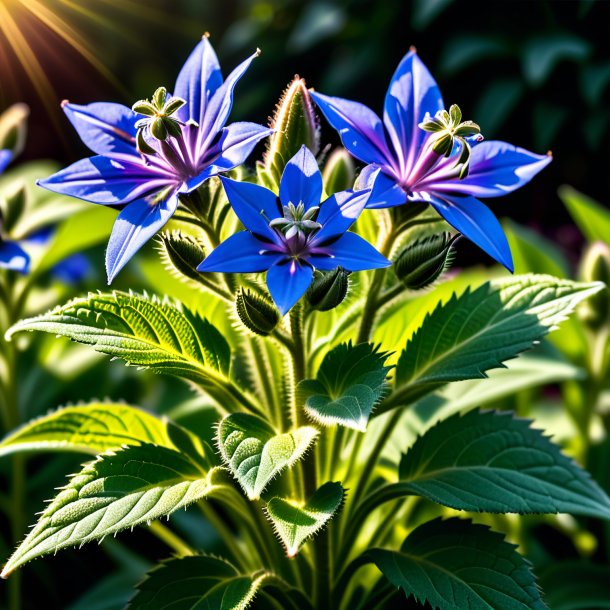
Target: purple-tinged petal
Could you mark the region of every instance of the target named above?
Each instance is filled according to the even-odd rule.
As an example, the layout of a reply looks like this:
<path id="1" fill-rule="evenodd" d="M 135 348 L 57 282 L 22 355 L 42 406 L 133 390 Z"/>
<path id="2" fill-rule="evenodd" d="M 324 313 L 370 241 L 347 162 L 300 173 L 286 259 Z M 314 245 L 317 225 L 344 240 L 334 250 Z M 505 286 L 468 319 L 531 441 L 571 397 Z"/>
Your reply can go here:
<path id="1" fill-rule="evenodd" d="M 429 191 L 451 194 L 461 194 L 479 197 L 496 197 L 508 194 L 526 184 L 539 172 L 551 162 L 552 158 L 548 155 L 539 155 L 501 141 L 484 141 L 472 147 L 470 158 L 469 171 L 468 176 L 462 180 L 455 178 L 451 180 L 443 180 L 443 172 L 435 172 L 426 178 L 422 187 Z"/>
<path id="2" fill-rule="evenodd" d="M 293 259 L 289 259 L 278 263 L 269 268 L 266 276 L 266 280 L 269 291 L 281 315 L 285 315 L 299 300 L 305 293 L 312 282 L 313 276 L 313 271 L 312 267 Z"/>
<path id="3" fill-rule="evenodd" d="M 260 53 L 257 51 L 233 70 L 229 75 L 223 84 L 219 87 L 211 98 L 200 123 L 199 144 L 199 150 L 202 155 L 212 141 L 224 126 L 232 109 L 234 88 L 239 80 L 247 70 L 252 62 Z"/>
<path id="4" fill-rule="evenodd" d="M 407 202 L 407 194 L 397 181 L 393 178 L 389 176 L 380 169 L 373 165 L 369 165 L 363 169 L 358 180 L 358 187 L 366 185 L 371 190 L 366 207 L 369 209 L 378 209 L 398 206 Z"/>
<path id="5" fill-rule="evenodd" d="M 357 271 L 388 267 L 392 264 L 370 244 L 360 236 L 354 233 L 345 233 L 336 241 L 323 249 L 329 254 L 319 254 L 308 256 L 308 261 L 316 268 L 322 270 L 332 270 L 339 266 L 351 271 Z"/>
<path id="6" fill-rule="evenodd" d="M 13 157 L 12 151 L 8 149 L 0 150 L 0 174 L 4 171 L 11 161 Z"/>
<path id="7" fill-rule="evenodd" d="M 432 116 L 439 110 L 444 108 L 443 100 L 439 89 L 434 79 L 415 51 L 411 50 L 401 61 L 393 76 L 385 98 L 384 113 L 384 124 L 392 142 L 405 176 L 409 174 L 422 147 L 422 143 L 428 134 L 417 126 L 423 121 L 427 113 Z"/>
<path id="8" fill-rule="evenodd" d="M 231 236 L 214 249 L 196 269 L 201 272 L 250 273 L 260 272 L 269 269 L 272 265 L 285 258 L 284 254 L 269 251 L 265 250 L 265 244 L 259 240 L 248 231 L 241 231 Z"/>
<path id="9" fill-rule="evenodd" d="M 465 237 L 474 243 L 510 271 L 515 271 L 508 242 L 500 223 L 488 207 L 474 197 L 468 196 L 440 196 L 418 193 L 424 197 L 445 220 Z"/>
<path id="10" fill-rule="evenodd" d="M 8 269 L 25 274 L 29 271 L 30 258 L 29 256 L 18 243 L 10 241 L 0 241 L 0 268 Z"/>
<path id="11" fill-rule="evenodd" d="M 221 177 L 222 184 L 228 199 L 234 211 L 244 226 L 253 233 L 272 241 L 277 242 L 277 233 L 269 227 L 269 221 L 281 216 L 276 195 L 272 191 L 254 183 L 241 182 Z"/>
<path id="12" fill-rule="evenodd" d="M 176 115 L 183 123 L 190 119 L 201 125 L 210 99 L 222 84 L 222 76 L 218 60 L 213 48 L 206 35 L 194 49 L 183 66 L 178 76 L 173 93 L 174 97 L 180 97 L 188 103 L 177 111 Z"/>
<path id="13" fill-rule="evenodd" d="M 311 96 L 332 127 L 338 131 L 344 146 L 349 152 L 364 163 L 375 163 L 381 165 L 392 164 L 392 155 L 389 150 L 382 121 L 372 110 L 360 103 L 326 95 L 311 91 Z"/>
<path id="14" fill-rule="evenodd" d="M 314 236 L 314 244 L 322 243 L 337 238 L 347 231 L 357 219 L 367 203 L 370 194 L 370 190 L 353 191 L 349 190 L 336 193 L 324 201 L 321 205 L 316 221 L 323 226 Z"/>
<path id="15" fill-rule="evenodd" d="M 38 185 L 54 192 L 75 197 L 98 204 L 109 205 L 120 205 L 145 196 L 172 184 L 176 181 L 171 175 L 152 166 L 145 165 L 139 157 L 130 157 L 126 156 L 116 157 L 97 156 L 80 160 L 49 177 L 37 182 Z"/>
<path id="16" fill-rule="evenodd" d="M 251 122 L 236 122 L 222 129 L 218 139 L 206 154 L 202 164 L 211 168 L 207 174 L 210 176 L 230 170 L 244 163 L 259 141 L 273 133 L 272 129 Z"/>
<path id="17" fill-rule="evenodd" d="M 136 144 L 136 131 L 135 124 L 138 119 L 137 115 L 129 108 L 120 104 L 100 102 L 82 106 L 63 102 L 62 106 L 64 111 L 84 143 L 96 154 L 121 153 L 137 155 Z"/>
<path id="18" fill-rule="evenodd" d="M 306 210 L 313 206 L 319 206 L 323 189 L 322 177 L 315 158 L 313 154 L 306 146 L 302 146 L 300 150 L 286 163 L 280 182 L 279 195 L 282 205 L 294 204 L 295 206 L 302 202 Z"/>
<path id="19" fill-rule="evenodd" d="M 121 211 L 114 224 L 106 252 L 106 267 L 109 285 L 117 274 L 141 247 L 149 240 L 167 223 L 177 208 L 178 202 L 178 194 L 173 194 L 163 201 L 153 203 L 147 198 L 139 199 L 132 202 Z"/>

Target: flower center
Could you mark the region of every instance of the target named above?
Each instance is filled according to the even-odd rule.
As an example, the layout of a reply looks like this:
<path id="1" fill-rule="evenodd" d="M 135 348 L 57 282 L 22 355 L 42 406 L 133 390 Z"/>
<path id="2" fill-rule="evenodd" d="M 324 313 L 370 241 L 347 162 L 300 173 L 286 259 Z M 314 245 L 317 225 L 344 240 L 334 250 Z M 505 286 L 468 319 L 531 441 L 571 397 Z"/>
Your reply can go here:
<path id="1" fill-rule="evenodd" d="M 303 202 L 299 202 L 296 206 L 291 202 L 283 208 L 283 216 L 270 221 L 268 225 L 282 233 L 286 240 L 289 240 L 296 237 L 298 242 L 305 242 L 307 237 L 320 229 L 322 225 L 314 220 L 319 210 L 319 206 L 313 206 L 306 210 Z"/>
<path id="2" fill-rule="evenodd" d="M 145 117 L 136 122 L 137 133 L 136 140 L 138 150 L 148 162 L 152 162 L 156 159 L 173 170 L 181 180 L 185 180 L 197 175 L 196 161 L 190 151 L 184 136 L 184 123 L 174 115 L 186 102 L 182 98 L 168 96 L 166 88 L 160 86 L 154 93 L 150 101 L 141 99 L 132 106 L 133 111 Z"/>

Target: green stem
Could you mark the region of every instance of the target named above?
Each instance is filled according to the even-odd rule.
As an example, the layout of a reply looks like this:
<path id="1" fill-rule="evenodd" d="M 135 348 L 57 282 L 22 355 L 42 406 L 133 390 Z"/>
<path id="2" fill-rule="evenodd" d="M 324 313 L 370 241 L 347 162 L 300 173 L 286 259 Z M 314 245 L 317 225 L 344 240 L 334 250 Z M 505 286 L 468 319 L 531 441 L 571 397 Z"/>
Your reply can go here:
<path id="1" fill-rule="evenodd" d="M 155 536 L 166 544 L 180 556 L 186 556 L 195 555 L 196 553 L 187 543 L 170 529 L 159 521 L 153 521 L 151 524 L 149 529 Z"/>

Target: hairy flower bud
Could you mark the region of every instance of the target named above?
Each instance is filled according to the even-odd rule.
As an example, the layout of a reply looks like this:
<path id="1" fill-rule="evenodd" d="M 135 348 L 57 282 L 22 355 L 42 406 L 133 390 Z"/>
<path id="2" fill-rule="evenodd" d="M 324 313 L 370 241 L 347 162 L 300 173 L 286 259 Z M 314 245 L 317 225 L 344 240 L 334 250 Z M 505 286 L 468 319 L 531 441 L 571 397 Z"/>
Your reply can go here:
<path id="1" fill-rule="evenodd" d="M 590 245 L 581 260 L 579 274 L 582 280 L 588 282 L 600 281 L 606 283 L 606 288 L 600 291 L 586 300 L 579 310 L 580 317 L 591 329 L 596 330 L 605 325 L 610 325 L 610 248 L 606 243 L 598 241 Z"/>
<path id="2" fill-rule="evenodd" d="M 423 289 L 431 284 L 451 265 L 454 254 L 452 246 L 459 237 L 459 235 L 452 236 L 448 233 L 444 233 L 427 236 L 417 240 L 405 248 L 399 253 L 394 262 L 394 270 L 396 275 L 406 287 L 412 290 Z"/>
<path id="3" fill-rule="evenodd" d="M 20 103 L 12 106 L 0 115 L 0 150 L 8 149 L 12 151 L 14 157 L 20 154 L 24 149 L 27 132 L 27 121 L 29 114 L 29 109 L 27 105 Z"/>
<path id="4" fill-rule="evenodd" d="M 331 154 L 325 164 L 323 170 L 323 180 L 327 194 L 332 194 L 353 188 L 355 180 L 355 166 L 351 155 L 343 148 L 337 148 Z"/>
<path id="5" fill-rule="evenodd" d="M 242 323 L 251 331 L 256 334 L 263 336 L 269 335 L 275 328 L 280 320 L 280 313 L 270 300 L 242 288 L 237 295 L 235 305 L 237 314 Z"/>
<path id="6" fill-rule="evenodd" d="M 306 297 L 312 309 L 320 311 L 328 311 L 333 309 L 343 302 L 347 294 L 350 273 L 341 267 L 339 267 L 329 272 L 318 272 L 307 292 Z"/>
<path id="7" fill-rule="evenodd" d="M 184 276 L 191 279 L 197 280 L 200 275 L 196 268 L 205 259 L 205 253 L 203 248 L 195 238 L 189 235 L 183 234 L 179 231 L 164 232 L 159 235 L 161 255 L 166 264 L 177 276 Z"/>
<path id="8" fill-rule="evenodd" d="M 263 163 L 258 172 L 266 174 L 267 182 L 271 177 L 276 188 L 284 169 L 286 162 L 294 156 L 300 149 L 304 145 L 316 155 L 319 149 L 319 129 L 318 120 L 315 114 L 312 101 L 304 80 L 296 76 L 283 94 L 277 106 L 272 121 L 271 126 L 275 131 L 269 139 Z"/>

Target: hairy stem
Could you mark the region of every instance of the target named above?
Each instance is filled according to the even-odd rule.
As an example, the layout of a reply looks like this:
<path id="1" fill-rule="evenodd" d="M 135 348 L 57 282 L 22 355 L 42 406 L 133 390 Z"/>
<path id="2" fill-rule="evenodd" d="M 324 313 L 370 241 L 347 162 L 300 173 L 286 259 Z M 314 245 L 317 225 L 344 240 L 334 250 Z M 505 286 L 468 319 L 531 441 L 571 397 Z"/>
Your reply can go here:
<path id="1" fill-rule="evenodd" d="M 149 530 L 158 538 L 166 544 L 180 556 L 188 556 L 196 554 L 194 550 L 183 540 L 169 528 L 159 521 L 155 521 L 151 523 Z"/>

